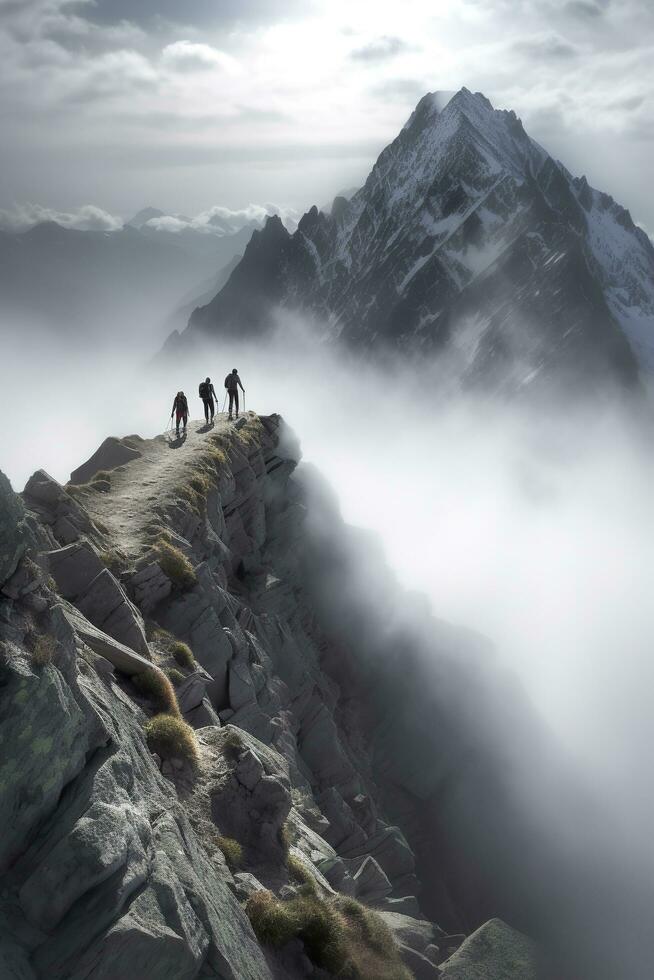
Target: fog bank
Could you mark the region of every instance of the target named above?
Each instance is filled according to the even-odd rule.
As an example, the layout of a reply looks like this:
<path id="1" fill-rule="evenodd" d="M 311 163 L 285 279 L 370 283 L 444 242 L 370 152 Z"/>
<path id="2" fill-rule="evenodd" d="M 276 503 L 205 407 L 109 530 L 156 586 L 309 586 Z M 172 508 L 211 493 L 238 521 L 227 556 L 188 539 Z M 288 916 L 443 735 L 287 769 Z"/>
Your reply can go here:
<path id="1" fill-rule="evenodd" d="M 450 378 L 434 372 L 427 381 L 402 370 L 386 371 L 305 347 L 298 335 L 263 347 L 222 347 L 153 367 L 124 356 L 79 359 L 42 345 L 27 357 L 18 337 L 6 349 L 0 372 L 1 387 L 11 409 L 0 464 L 18 490 L 33 470 L 42 467 L 62 482 L 110 434 L 151 436 L 164 431 L 176 390 L 185 389 L 195 419 L 202 413 L 196 386 L 208 373 L 220 394 L 225 373 L 237 366 L 246 388 L 246 406 L 262 414 L 280 412 L 299 436 L 305 459 L 318 467 L 334 488 L 346 520 L 378 534 L 391 567 L 405 587 L 426 594 L 436 616 L 484 633 L 496 644 L 498 663 L 514 671 L 572 763 L 581 763 L 589 784 L 642 865 L 654 864 L 648 834 L 654 815 L 654 780 L 647 760 L 654 731 L 652 704 L 654 617 L 648 591 L 654 578 L 654 527 L 651 498 L 654 468 L 649 421 L 613 404 L 559 405 L 548 414 L 458 393 Z"/>

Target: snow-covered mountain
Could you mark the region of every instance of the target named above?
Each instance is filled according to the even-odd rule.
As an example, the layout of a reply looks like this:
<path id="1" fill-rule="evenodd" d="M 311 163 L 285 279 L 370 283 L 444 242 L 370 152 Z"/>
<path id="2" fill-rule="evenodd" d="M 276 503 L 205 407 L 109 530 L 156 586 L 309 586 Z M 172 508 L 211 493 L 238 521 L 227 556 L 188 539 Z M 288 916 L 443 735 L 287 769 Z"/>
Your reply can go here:
<path id="1" fill-rule="evenodd" d="M 294 235 L 274 216 L 252 237 L 243 259 L 223 288 L 209 304 L 194 311 L 188 329 L 192 333 L 258 335 L 271 327 L 279 307 L 312 313 L 326 326 L 326 334 L 361 349 L 391 348 L 415 355 L 444 350 L 455 357 L 465 376 L 522 385 L 556 375 L 571 381 L 613 378 L 630 384 L 637 378 L 639 366 L 654 367 L 654 246 L 625 209 L 569 171 L 529 137 L 513 111 L 497 111 L 483 95 L 463 89 L 455 94 L 432 93 L 424 96 L 395 140 L 380 155 L 363 187 L 349 201 L 337 197 L 329 215 L 314 207 L 303 216 Z"/>

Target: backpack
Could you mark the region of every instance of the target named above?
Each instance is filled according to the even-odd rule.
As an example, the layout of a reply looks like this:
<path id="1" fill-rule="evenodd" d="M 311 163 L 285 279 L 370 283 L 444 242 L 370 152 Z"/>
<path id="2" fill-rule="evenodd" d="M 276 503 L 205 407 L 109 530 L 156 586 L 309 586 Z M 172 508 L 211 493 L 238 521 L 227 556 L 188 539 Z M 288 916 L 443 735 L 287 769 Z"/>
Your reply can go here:
<path id="1" fill-rule="evenodd" d="M 201 382 L 199 385 L 199 396 L 204 399 L 209 397 L 209 385 L 205 382 Z"/>
<path id="2" fill-rule="evenodd" d="M 225 379 L 224 387 L 228 390 L 233 390 L 237 389 L 238 384 L 236 378 L 236 376 L 230 373 Z"/>

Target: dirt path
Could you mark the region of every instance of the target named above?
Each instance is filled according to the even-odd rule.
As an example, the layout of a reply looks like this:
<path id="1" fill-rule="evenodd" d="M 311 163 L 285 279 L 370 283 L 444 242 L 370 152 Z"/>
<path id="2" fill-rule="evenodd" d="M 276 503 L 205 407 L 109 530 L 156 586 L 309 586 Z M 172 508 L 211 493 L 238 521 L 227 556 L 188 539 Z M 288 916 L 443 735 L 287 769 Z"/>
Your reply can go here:
<path id="1" fill-rule="evenodd" d="M 84 505 L 93 519 L 99 521 L 111 542 L 112 546 L 131 558 L 136 557 L 146 541 L 146 528 L 156 520 L 157 513 L 174 495 L 175 489 L 186 484 L 197 467 L 198 455 L 209 448 L 209 436 L 230 430 L 231 426 L 224 415 L 219 415 L 212 428 L 207 428 L 204 421 L 189 422 L 186 438 L 159 436 L 153 439 L 132 443 L 143 455 L 111 471 L 110 488 L 107 492 L 91 491 L 84 494 Z"/>

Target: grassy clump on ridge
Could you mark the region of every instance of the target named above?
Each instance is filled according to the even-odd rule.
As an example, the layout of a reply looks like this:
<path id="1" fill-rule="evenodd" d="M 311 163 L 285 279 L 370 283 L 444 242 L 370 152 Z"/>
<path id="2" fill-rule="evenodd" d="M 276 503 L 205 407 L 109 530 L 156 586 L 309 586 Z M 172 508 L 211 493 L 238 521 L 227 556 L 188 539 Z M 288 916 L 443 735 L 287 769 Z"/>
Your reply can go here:
<path id="1" fill-rule="evenodd" d="M 154 667 L 137 674 L 133 675 L 131 679 L 133 684 L 137 691 L 150 700 L 158 712 L 164 712 L 176 717 L 180 714 L 174 689 L 170 680 L 162 670 Z"/>
<path id="2" fill-rule="evenodd" d="M 197 769 L 199 762 L 199 750 L 194 730 L 179 717 L 174 717 L 168 714 L 158 714 L 149 720 L 145 727 L 146 740 L 150 751 L 157 754 L 163 759 L 179 758 L 188 764 L 193 770 Z"/>
<path id="3" fill-rule="evenodd" d="M 155 552 L 159 565 L 166 576 L 182 591 L 188 590 L 194 587 L 197 582 L 197 577 L 189 559 L 182 551 L 162 536 L 158 540 L 155 546 Z"/>
<path id="4" fill-rule="evenodd" d="M 171 651 L 176 661 L 180 666 L 189 670 L 194 669 L 195 661 L 193 653 L 190 647 L 185 643 L 181 641 L 176 641 L 172 646 Z"/>
<path id="5" fill-rule="evenodd" d="M 293 939 L 302 939 L 308 957 L 314 965 L 334 975 L 352 980 L 410 980 L 411 974 L 402 963 L 390 930 L 379 916 L 352 899 L 323 900 L 309 890 L 284 902 L 265 889 L 252 894 L 246 904 L 246 912 L 260 942 L 280 949 Z"/>
<path id="6" fill-rule="evenodd" d="M 216 839 L 216 843 L 224 856 L 229 869 L 233 871 L 242 866 L 243 862 L 243 849 L 240 843 L 233 838 L 220 835 Z"/>
<path id="7" fill-rule="evenodd" d="M 178 669 L 173 667 L 169 667 L 164 671 L 171 682 L 175 687 L 179 686 L 184 680 L 186 676 Z"/>

